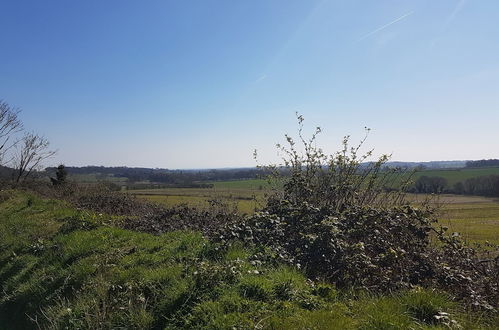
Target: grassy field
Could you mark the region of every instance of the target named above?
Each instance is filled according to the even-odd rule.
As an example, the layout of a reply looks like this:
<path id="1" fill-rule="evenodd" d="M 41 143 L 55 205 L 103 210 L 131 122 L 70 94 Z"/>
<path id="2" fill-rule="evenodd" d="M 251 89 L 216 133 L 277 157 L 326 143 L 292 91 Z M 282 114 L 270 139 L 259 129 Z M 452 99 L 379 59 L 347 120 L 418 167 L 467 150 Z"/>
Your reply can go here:
<path id="1" fill-rule="evenodd" d="M 493 175 L 499 175 L 499 167 L 488 167 L 484 168 L 468 168 L 452 169 L 430 170 L 426 170 L 415 173 L 414 180 L 422 176 L 434 177 L 436 176 L 445 178 L 450 186 L 451 186 L 458 182 L 475 177 Z"/>
<path id="2" fill-rule="evenodd" d="M 458 232 L 468 243 L 477 243 L 484 244 L 488 242 L 494 244 L 499 244 L 499 199 L 476 196 L 468 196 L 444 194 L 435 197 L 433 203 L 439 207 L 438 217 L 440 224 L 449 227 L 448 232 Z M 408 196 L 416 202 L 421 201 L 429 196 L 422 194 Z"/>
<path id="3" fill-rule="evenodd" d="M 115 177 L 111 175 L 101 174 L 96 173 L 94 174 L 81 174 L 71 175 L 71 173 L 68 177 L 68 180 L 80 183 L 91 183 L 102 182 L 102 181 L 106 182 L 110 182 L 118 184 L 126 184 L 126 183 L 128 179 L 123 177 Z"/>
<path id="4" fill-rule="evenodd" d="M 442 224 L 448 226 L 450 231 L 460 233 L 464 239 L 470 242 L 484 243 L 489 242 L 495 244 L 499 244 L 499 200 L 490 198 L 473 196 L 460 196 L 444 195 L 441 199 L 443 203 L 441 219 Z"/>
<path id="5" fill-rule="evenodd" d="M 266 180 L 242 180 L 238 181 L 214 182 L 214 188 L 178 188 L 135 190 L 129 192 L 139 197 L 167 206 L 183 204 L 199 207 L 208 206 L 210 200 L 223 201 L 237 208 L 239 212 L 250 214 L 262 205 L 262 199 L 268 187 Z M 449 227 L 449 231 L 458 232 L 467 240 L 471 242 L 499 244 L 499 200 L 485 197 L 452 195 L 441 195 L 437 200 L 441 207 L 440 221 L 444 225 Z M 426 195 L 412 195 L 413 200 L 425 199 Z M 441 171 L 448 173 L 453 171 Z"/>
<path id="6" fill-rule="evenodd" d="M 256 179 L 254 180 L 241 180 L 235 181 L 213 182 L 213 188 L 174 188 L 154 189 L 132 190 L 127 192 L 141 198 L 142 198 L 167 206 L 173 206 L 183 204 L 198 207 L 205 207 L 209 205 L 211 200 L 218 201 L 227 203 L 231 206 L 236 207 L 239 212 L 249 214 L 262 205 L 262 199 L 269 186 L 267 181 Z"/>

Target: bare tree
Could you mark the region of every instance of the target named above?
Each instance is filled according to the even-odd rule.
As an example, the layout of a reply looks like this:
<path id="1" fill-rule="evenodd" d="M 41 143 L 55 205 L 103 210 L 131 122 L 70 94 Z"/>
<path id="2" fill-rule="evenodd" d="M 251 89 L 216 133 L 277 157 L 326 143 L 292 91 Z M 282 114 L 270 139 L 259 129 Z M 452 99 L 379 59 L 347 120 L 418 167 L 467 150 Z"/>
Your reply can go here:
<path id="1" fill-rule="evenodd" d="M 14 138 L 14 134 L 22 130 L 22 124 L 18 117 L 20 110 L 12 107 L 7 103 L 1 100 L 0 101 L 0 165 L 4 165 L 9 161 L 4 161 L 3 159 L 5 155 L 8 150 L 15 146 L 18 141 Z"/>
<path id="2" fill-rule="evenodd" d="M 26 133 L 22 139 L 17 153 L 14 158 L 15 180 L 17 182 L 24 180 L 32 174 L 32 172 L 38 169 L 43 161 L 55 155 L 56 151 L 49 150 L 49 144 L 48 140 L 34 133 Z"/>

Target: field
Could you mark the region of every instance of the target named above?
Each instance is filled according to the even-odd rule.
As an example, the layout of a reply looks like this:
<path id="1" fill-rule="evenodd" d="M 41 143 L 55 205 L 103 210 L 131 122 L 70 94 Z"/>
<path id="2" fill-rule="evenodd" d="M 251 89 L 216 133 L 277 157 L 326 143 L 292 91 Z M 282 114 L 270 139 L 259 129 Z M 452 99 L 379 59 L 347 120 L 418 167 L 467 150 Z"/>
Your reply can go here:
<path id="1" fill-rule="evenodd" d="M 268 187 L 266 180 L 241 180 L 239 181 L 214 182 L 214 188 L 176 188 L 135 190 L 128 192 L 139 197 L 167 206 L 183 204 L 200 207 L 208 206 L 210 200 L 221 201 L 237 208 L 239 212 L 249 214 L 254 212 L 261 204 L 262 199 Z M 450 232 L 458 232 L 465 240 L 482 244 L 488 242 L 499 245 L 499 200 L 485 197 L 452 195 L 442 195 L 435 201 L 441 208 L 439 219 L 442 224 L 448 227 Z M 425 195 L 412 195 L 411 198 L 417 201 L 426 197 Z M 438 172 L 452 173 L 454 171 L 431 171 Z"/>
<path id="2" fill-rule="evenodd" d="M 441 222 L 449 227 L 450 231 L 460 233 L 464 239 L 470 242 L 484 243 L 489 242 L 495 244 L 499 244 L 499 200 L 485 197 L 469 196 L 444 195 L 440 199 L 443 204 L 442 209 Z"/>
<path id="3" fill-rule="evenodd" d="M 449 169 L 429 170 L 425 170 L 415 173 L 414 180 L 422 176 L 434 177 L 436 176 L 445 178 L 450 186 L 454 185 L 455 183 L 464 181 L 471 178 L 482 176 L 499 175 L 499 167 L 484 167 L 482 168 L 469 168 Z"/>
<path id="4" fill-rule="evenodd" d="M 71 175 L 73 174 L 68 175 L 68 180 L 70 180 L 74 182 L 83 183 L 109 182 L 115 183 L 118 184 L 126 184 L 127 180 L 127 178 L 119 177 L 115 177 L 111 175 L 102 174 L 98 173 L 91 173 L 87 174 L 79 174 Z"/>
<path id="5" fill-rule="evenodd" d="M 229 206 L 236 207 L 239 212 L 249 214 L 254 212 L 261 204 L 262 198 L 269 187 L 266 180 L 255 179 L 253 180 L 241 180 L 235 181 L 213 182 L 213 188 L 174 188 L 154 189 L 132 190 L 128 192 L 140 198 L 144 198 L 151 201 L 167 206 L 171 206 L 183 204 L 199 207 L 205 207 L 209 205 L 211 201 L 223 202 L 229 204 Z"/>

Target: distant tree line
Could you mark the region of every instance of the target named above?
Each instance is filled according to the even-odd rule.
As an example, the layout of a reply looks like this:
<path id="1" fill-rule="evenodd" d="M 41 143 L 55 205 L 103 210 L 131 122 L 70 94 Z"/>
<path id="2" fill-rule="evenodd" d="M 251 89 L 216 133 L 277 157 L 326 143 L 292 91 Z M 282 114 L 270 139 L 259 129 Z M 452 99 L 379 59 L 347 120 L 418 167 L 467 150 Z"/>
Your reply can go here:
<path id="1" fill-rule="evenodd" d="M 127 178 L 129 183 L 132 184 L 139 182 L 150 182 L 180 186 L 192 186 L 193 184 L 205 181 L 221 181 L 234 180 L 251 179 L 256 178 L 260 175 L 266 174 L 265 170 L 256 168 L 238 169 L 223 169 L 201 170 L 174 170 L 164 169 L 142 168 L 120 167 L 87 166 L 85 167 L 68 167 L 64 169 L 72 175 L 96 174 L 101 175 L 103 180 L 108 176 Z M 48 167 L 45 172 L 54 173 L 58 170 L 54 167 Z"/>
<path id="2" fill-rule="evenodd" d="M 487 176 L 482 176 L 468 179 L 463 182 L 459 182 L 454 185 L 453 190 L 455 193 L 460 194 L 478 195 L 483 196 L 499 197 L 499 175 L 489 175 Z"/>
<path id="3" fill-rule="evenodd" d="M 466 163 L 466 167 L 469 168 L 488 167 L 495 167 L 499 166 L 499 159 L 490 159 L 486 160 L 484 159 L 485 160 L 467 161 Z"/>
<path id="4" fill-rule="evenodd" d="M 420 176 L 415 182 L 414 186 L 415 192 L 420 193 L 440 193 L 444 192 L 447 186 L 447 181 L 444 177 L 432 176 L 431 177 L 425 176 Z"/>
<path id="5" fill-rule="evenodd" d="M 411 192 L 420 193 L 446 193 L 459 194 L 483 196 L 495 197 L 499 197 L 499 175 L 487 175 L 467 179 L 456 183 L 454 185 L 450 186 L 445 178 L 437 176 L 421 176 L 415 181 L 414 185 L 410 190 Z"/>

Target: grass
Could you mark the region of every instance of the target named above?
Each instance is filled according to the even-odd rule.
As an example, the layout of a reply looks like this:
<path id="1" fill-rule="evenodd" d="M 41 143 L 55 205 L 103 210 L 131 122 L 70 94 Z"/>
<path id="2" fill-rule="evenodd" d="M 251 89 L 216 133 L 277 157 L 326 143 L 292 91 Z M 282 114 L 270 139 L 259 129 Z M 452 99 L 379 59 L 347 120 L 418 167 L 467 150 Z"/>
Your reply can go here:
<path id="1" fill-rule="evenodd" d="M 94 173 L 90 174 L 69 174 L 68 176 L 68 180 L 69 180 L 80 183 L 93 183 L 105 181 L 105 182 L 109 182 L 127 184 L 125 183 L 129 180 L 127 178 L 123 177 L 116 177 L 109 174 Z"/>
<path id="2" fill-rule="evenodd" d="M 224 252 L 195 232 L 173 232 L 158 236 L 124 230 L 114 227 L 116 218 L 75 209 L 60 201 L 42 199 L 24 192 L 8 191 L 0 194 L 0 329 L 62 328 L 77 329 L 113 329 L 117 328 L 156 329 L 194 328 L 199 329 L 263 328 L 272 329 L 441 329 L 453 319 L 466 329 L 493 329 L 493 320 L 483 320 L 465 312 L 447 295 L 427 289 L 420 289 L 381 296 L 364 296 L 360 299 L 350 295 L 338 293 L 332 285 L 310 283 L 299 270 L 282 265 L 270 265 L 251 262 L 252 251 L 242 245 L 235 245 Z M 438 321 L 438 315 L 449 315 Z"/>
<path id="3" fill-rule="evenodd" d="M 470 196 L 443 194 L 444 195 L 435 196 L 433 201 L 440 209 L 438 216 L 440 224 L 447 227 L 450 232 L 457 232 L 469 243 L 475 243 L 484 244 L 489 243 L 499 245 L 499 200 L 495 198 L 476 196 Z M 414 195 L 409 195 L 409 198 L 415 202 L 423 200 L 429 195 L 419 194 Z"/>
<path id="4" fill-rule="evenodd" d="M 262 190 L 269 186 L 268 181 L 263 179 L 251 179 L 247 180 L 224 181 L 211 182 L 216 189 L 228 189 L 232 190 L 236 189 L 247 190 Z"/>
<path id="5" fill-rule="evenodd" d="M 156 203 L 169 207 L 186 204 L 193 207 L 201 208 L 205 208 L 209 207 L 210 203 L 209 201 L 213 199 L 213 197 L 194 196 L 184 195 L 146 195 L 138 194 L 137 197 L 143 198 Z M 228 203 L 229 207 L 234 207 L 242 214 L 251 214 L 255 212 L 259 205 L 257 201 L 253 200 L 244 200 L 232 198 L 222 198 L 221 200 Z"/>
<path id="6" fill-rule="evenodd" d="M 213 182 L 213 188 L 173 188 L 151 189 L 132 190 L 127 193 L 155 202 L 168 207 L 184 204 L 195 207 L 208 207 L 210 200 L 216 200 L 224 202 L 235 207 L 241 213 L 251 214 L 261 205 L 264 194 L 267 191 L 268 185 L 267 181 L 258 179 L 246 180 Z"/>
<path id="7" fill-rule="evenodd" d="M 437 176 L 445 178 L 447 181 L 449 186 L 453 186 L 455 183 L 464 181 L 471 178 L 481 176 L 495 175 L 499 175 L 499 167 L 486 167 L 482 168 L 469 168 L 449 169 L 429 170 L 425 170 L 418 172 L 416 172 L 413 178 L 415 180 L 422 176 L 429 176 L 427 177 Z"/>
<path id="8" fill-rule="evenodd" d="M 442 224 L 448 226 L 450 231 L 460 233 L 463 238 L 469 242 L 484 244 L 488 242 L 494 244 L 499 244 L 499 203 L 496 199 L 478 197 L 466 201 L 464 199 L 455 203 L 450 203 L 444 204 L 441 219 Z"/>

